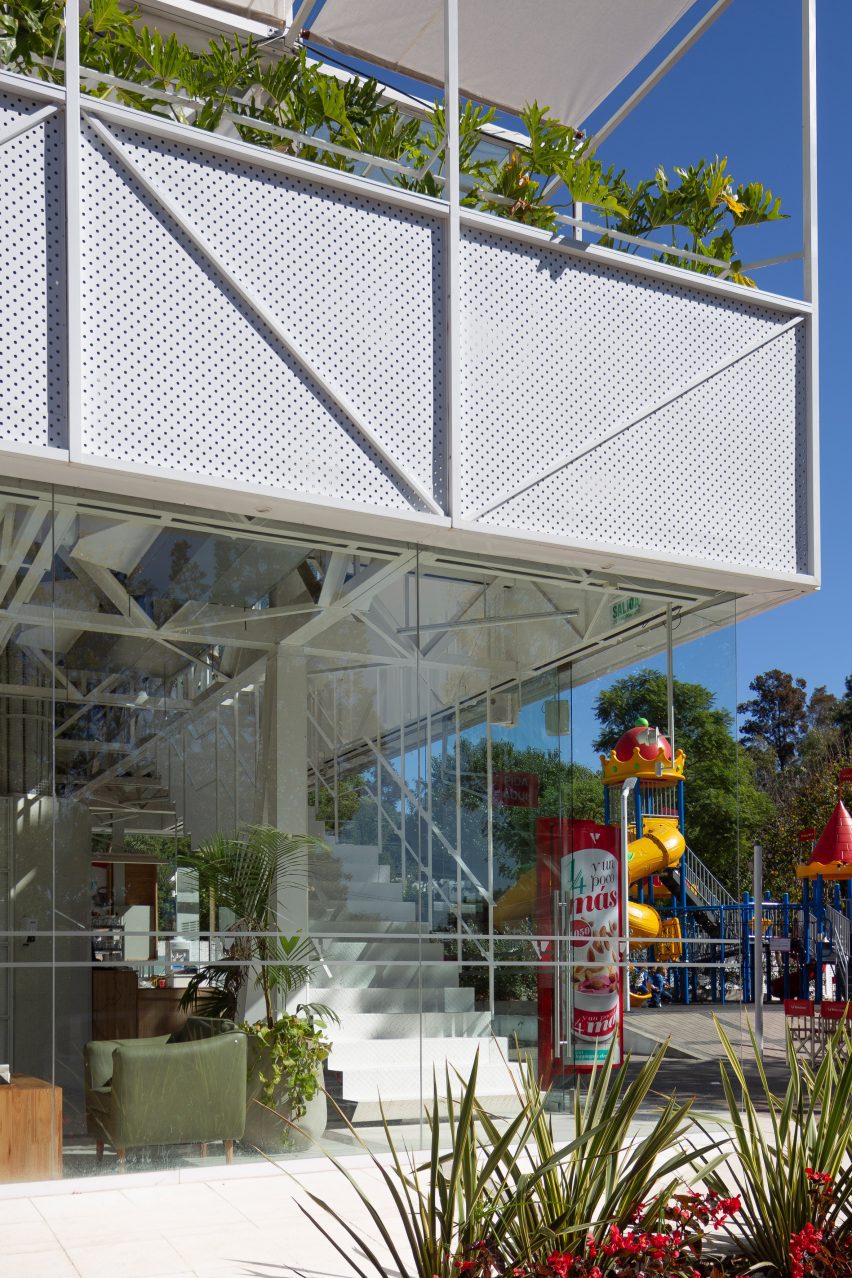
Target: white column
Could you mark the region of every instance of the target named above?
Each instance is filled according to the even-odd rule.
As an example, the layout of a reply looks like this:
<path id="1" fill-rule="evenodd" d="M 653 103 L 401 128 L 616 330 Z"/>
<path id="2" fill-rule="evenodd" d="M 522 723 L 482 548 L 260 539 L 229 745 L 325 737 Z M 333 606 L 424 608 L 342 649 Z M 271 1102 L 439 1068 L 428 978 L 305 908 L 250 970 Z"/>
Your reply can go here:
<path id="1" fill-rule="evenodd" d="M 446 442 L 448 489 L 447 500 L 448 513 L 452 516 L 460 515 L 458 490 L 460 463 L 458 448 L 458 421 L 457 417 L 460 323 L 460 181 L 459 158 L 459 23 L 458 0 L 444 0 L 444 44 L 445 66 L 444 100 L 445 120 L 445 167 L 446 183 L 444 192 L 449 204 L 447 229 L 445 290 L 446 354 Z"/>
<path id="2" fill-rule="evenodd" d="M 280 830 L 292 834 L 307 833 L 308 796 L 307 775 L 308 744 L 307 687 L 307 658 L 301 650 L 280 644 L 268 660 L 264 699 L 264 714 L 267 729 L 264 733 L 266 802 L 265 820 Z M 307 871 L 302 885 L 283 888 L 277 894 L 276 906 L 280 931 L 287 935 L 308 935 L 308 880 Z M 303 1001 L 300 993 L 294 996 L 293 1002 Z"/>
<path id="3" fill-rule="evenodd" d="M 808 506 L 810 515 L 808 529 L 809 571 L 819 578 L 820 564 L 819 407 L 819 340 L 817 132 L 816 33 L 816 0 L 802 0 L 802 134 L 804 297 L 813 307 L 805 329 L 807 373 Z"/>
<path id="4" fill-rule="evenodd" d="M 67 419 L 68 441 L 71 461 L 80 461 L 82 456 L 82 283 L 81 226 L 81 140 L 79 26 L 80 7 L 79 0 L 65 0 L 65 193 L 66 215 L 67 395 Z"/>

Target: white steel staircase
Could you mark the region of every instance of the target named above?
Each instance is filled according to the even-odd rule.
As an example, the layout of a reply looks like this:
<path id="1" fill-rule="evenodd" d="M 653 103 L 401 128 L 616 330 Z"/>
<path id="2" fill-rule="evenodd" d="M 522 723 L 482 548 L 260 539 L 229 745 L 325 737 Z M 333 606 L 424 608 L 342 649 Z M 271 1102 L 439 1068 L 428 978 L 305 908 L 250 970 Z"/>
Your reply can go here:
<path id="1" fill-rule="evenodd" d="M 354 1123 L 381 1120 L 380 1099 L 388 1120 L 420 1120 L 424 1102 L 431 1097 L 433 1071 L 442 1092 L 446 1068 L 466 1075 L 479 1048 L 478 1096 L 495 1113 L 511 1112 L 517 1105 L 512 1079 L 518 1077 L 518 1064 L 508 1062 L 509 1040 L 491 1037 L 489 1011 L 476 1009 L 474 989 L 459 986 L 458 965 L 445 959 L 446 940 L 416 920 L 416 903 L 405 900 L 403 880 L 390 881 L 390 866 L 380 864 L 378 847 L 337 842 L 325 835 L 330 851 L 311 854 L 310 929 L 319 958 L 309 997 L 334 1009 L 341 1023 L 327 1029 L 333 1045 L 327 1065 L 331 1093 Z"/>

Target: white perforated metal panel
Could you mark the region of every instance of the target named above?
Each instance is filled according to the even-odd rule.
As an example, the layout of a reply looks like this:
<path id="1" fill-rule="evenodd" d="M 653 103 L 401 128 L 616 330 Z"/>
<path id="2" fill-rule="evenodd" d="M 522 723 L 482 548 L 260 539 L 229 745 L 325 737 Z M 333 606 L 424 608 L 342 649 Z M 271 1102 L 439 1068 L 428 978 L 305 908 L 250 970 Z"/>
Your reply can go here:
<path id="1" fill-rule="evenodd" d="M 789 323 L 789 315 L 734 297 L 716 297 L 679 282 L 664 282 L 555 251 L 510 243 L 494 234 L 468 229 L 463 245 L 462 469 L 464 518 L 471 518 L 542 472 Z M 801 334 L 791 330 L 667 407 L 481 518 L 482 524 L 551 536 L 778 572 L 806 571 L 805 367 Z"/>
<path id="2" fill-rule="evenodd" d="M 63 139 L 60 119 L 55 116 L 0 146 L 0 277 L 4 302 L 0 310 L 0 440 L 19 444 L 62 447 L 66 445 L 64 398 L 66 358 L 65 317 L 63 165 Z M 0 93 L 0 141 L 23 120 L 44 108 L 46 103 L 4 93 Z"/>
<path id="3" fill-rule="evenodd" d="M 397 509 L 422 509 L 422 503 L 391 470 L 306 372 L 88 126 L 84 143 L 84 452 L 164 469 Z M 441 320 L 441 224 L 413 212 L 387 209 L 375 201 L 211 155 L 202 150 L 109 126 L 133 163 L 174 202 L 219 263 L 256 294 L 318 372 L 344 392 L 374 436 L 440 502 L 444 491 Z"/>

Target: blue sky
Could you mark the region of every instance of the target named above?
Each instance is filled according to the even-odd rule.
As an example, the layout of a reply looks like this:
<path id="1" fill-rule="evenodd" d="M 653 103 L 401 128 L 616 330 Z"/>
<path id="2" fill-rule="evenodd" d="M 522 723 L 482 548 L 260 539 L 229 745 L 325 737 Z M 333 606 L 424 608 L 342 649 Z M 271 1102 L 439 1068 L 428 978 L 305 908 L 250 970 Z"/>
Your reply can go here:
<path id="1" fill-rule="evenodd" d="M 650 173 L 659 162 L 669 167 L 716 154 L 728 155 L 735 180 L 758 180 L 771 187 L 792 217 L 788 223 L 743 231 L 741 241 L 746 256 L 767 256 L 797 250 L 801 244 L 800 73 L 800 0 L 736 0 L 711 30 L 602 147 L 600 157 L 637 176 Z M 745 697 L 752 676 L 775 665 L 840 694 L 845 676 L 852 672 L 852 608 L 848 554 L 852 467 L 852 442 L 847 424 L 852 396 L 848 311 L 852 280 L 844 221 L 849 218 L 850 174 L 848 52 L 852 45 L 852 5 L 846 0 L 818 0 L 818 22 L 822 496 L 823 586 L 821 592 L 741 624 L 737 633 L 739 691 Z M 801 277 L 794 266 L 761 273 L 761 285 L 780 292 L 797 292 Z"/>
<path id="2" fill-rule="evenodd" d="M 852 616 L 847 559 L 849 508 L 852 501 L 852 443 L 846 422 L 852 393 L 847 311 L 852 290 L 848 232 L 842 224 L 850 215 L 848 50 L 852 47 L 852 3 L 848 0 L 819 0 L 818 17 L 821 357 L 822 520 L 823 586 L 820 592 L 740 624 L 736 636 L 738 690 L 719 666 L 717 684 L 708 676 L 716 658 L 699 645 L 681 657 L 677 674 L 716 685 L 719 702 L 728 706 L 745 697 L 753 675 L 776 666 L 840 694 L 846 674 L 852 673 Z M 761 181 L 780 196 L 789 221 L 743 231 L 738 242 L 745 260 L 797 251 L 801 248 L 801 0 L 735 0 L 728 11 L 601 148 L 600 159 L 626 170 L 632 179 L 651 175 L 659 163 L 668 168 L 726 154 L 734 181 Z M 801 266 L 796 263 L 760 273 L 760 286 L 783 293 L 801 294 Z M 621 93 L 587 122 L 591 132 L 610 115 Z M 629 91 L 659 59 L 646 60 L 626 87 Z M 672 43 L 694 22 L 693 15 L 673 33 Z M 724 643 L 730 660 L 732 639 Z M 402 88 L 407 82 L 391 77 Z"/>

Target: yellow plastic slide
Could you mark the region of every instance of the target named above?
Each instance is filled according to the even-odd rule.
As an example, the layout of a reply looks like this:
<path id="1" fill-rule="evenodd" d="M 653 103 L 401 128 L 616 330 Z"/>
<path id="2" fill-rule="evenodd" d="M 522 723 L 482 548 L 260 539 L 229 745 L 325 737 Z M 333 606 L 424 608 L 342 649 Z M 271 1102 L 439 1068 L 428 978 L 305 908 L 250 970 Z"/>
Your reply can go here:
<path id="1" fill-rule="evenodd" d="M 644 818 L 643 823 L 643 837 L 628 843 L 628 880 L 631 884 L 674 868 L 679 864 L 685 850 L 685 840 L 677 825 L 669 818 Z M 656 940 L 663 932 L 661 916 L 652 906 L 631 901 L 628 906 L 628 914 L 631 938 Z"/>
<path id="2" fill-rule="evenodd" d="M 643 836 L 628 844 L 628 879 L 631 884 L 674 868 L 679 864 L 685 849 L 685 839 L 672 818 L 649 818 L 643 820 Z M 529 917 L 534 912 L 537 878 L 536 871 L 534 867 L 523 875 L 513 887 L 509 888 L 494 905 L 494 927 L 498 928 L 521 918 Z M 663 935 L 663 923 L 657 911 L 652 906 L 630 901 L 628 908 L 630 935 L 638 940 L 653 940 Z"/>

